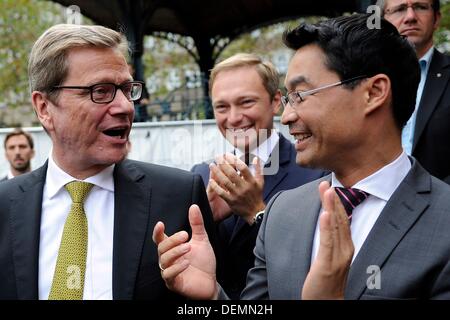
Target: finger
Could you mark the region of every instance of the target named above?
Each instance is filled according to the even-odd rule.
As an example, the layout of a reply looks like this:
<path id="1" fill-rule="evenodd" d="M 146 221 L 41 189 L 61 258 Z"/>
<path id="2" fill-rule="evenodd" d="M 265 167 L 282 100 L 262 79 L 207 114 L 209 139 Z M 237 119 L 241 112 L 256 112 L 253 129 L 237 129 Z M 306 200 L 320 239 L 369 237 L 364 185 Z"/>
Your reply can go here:
<path id="1" fill-rule="evenodd" d="M 323 211 L 319 218 L 319 226 L 320 232 L 319 247 L 318 254 L 316 259 L 321 259 L 328 262 L 330 261 L 332 256 L 333 242 L 333 237 L 332 235 L 333 231 L 331 225 L 331 215 L 328 211 Z"/>
<path id="2" fill-rule="evenodd" d="M 338 223 L 344 225 L 348 226 L 350 224 L 349 221 L 349 217 L 337 193 L 335 188 L 333 188 L 335 192 L 334 199 L 333 203 L 334 201 L 335 214 L 337 218 Z"/>
<path id="3" fill-rule="evenodd" d="M 230 193 L 226 190 L 221 187 L 215 180 L 210 179 L 208 184 L 213 192 L 219 196 L 226 201 L 230 201 Z"/>
<path id="4" fill-rule="evenodd" d="M 204 240 L 208 240 L 208 236 L 205 229 L 202 215 L 200 209 L 197 204 L 196 206 L 195 204 L 190 206 L 189 211 L 189 220 L 192 232 L 192 240 L 196 240 L 200 241 Z"/>
<path id="5" fill-rule="evenodd" d="M 168 267 L 161 272 L 162 277 L 166 282 L 170 288 L 176 276 L 177 276 L 189 267 L 190 264 L 188 260 L 184 259 L 179 262 Z"/>
<path id="6" fill-rule="evenodd" d="M 190 244 L 188 243 L 183 243 L 169 250 L 168 250 L 162 254 L 161 255 L 159 260 L 160 268 L 164 269 L 164 270 L 173 265 L 178 263 L 183 260 L 182 258 L 185 254 L 189 252 L 190 248 Z"/>
<path id="7" fill-rule="evenodd" d="M 264 186 L 264 177 L 262 173 L 263 170 L 262 167 L 260 159 L 257 157 L 256 156 L 253 160 L 253 164 L 255 168 L 255 179 L 259 186 L 262 187 Z"/>
<path id="8" fill-rule="evenodd" d="M 238 185 L 241 183 L 242 179 L 240 175 L 239 175 L 237 171 L 239 166 L 239 163 L 242 169 L 247 166 L 240 159 L 233 155 L 229 154 L 225 154 L 223 163 L 219 165 L 219 167 L 222 172 L 233 184 L 234 185 Z"/>
<path id="9" fill-rule="evenodd" d="M 165 227 L 163 223 L 160 221 L 158 221 L 153 230 L 152 238 L 153 242 L 157 245 L 165 239 L 167 238 L 167 236 L 164 232 Z"/>
<path id="10" fill-rule="evenodd" d="M 228 165 L 222 165 L 219 167 L 218 165 L 212 164 L 210 168 L 213 173 L 214 177 L 214 179 L 219 185 L 223 187 L 229 192 L 229 191 L 234 189 L 235 185 L 223 171 L 225 166 L 230 166 Z M 233 170 L 235 175 L 239 178 L 237 175 L 236 171 Z"/>
<path id="11" fill-rule="evenodd" d="M 237 170 L 239 170 L 241 178 L 241 180 L 244 179 L 244 181 L 250 181 L 254 180 L 254 178 L 249 168 L 241 159 L 237 158 L 236 159 L 236 166 Z"/>
<path id="12" fill-rule="evenodd" d="M 175 247 L 179 246 L 179 245 L 188 241 L 188 233 L 185 231 L 181 231 L 176 233 L 169 237 L 166 236 L 166 238 L 158 244 L 158 253 L 160 257 L 166 252 Z"/>
<path id="13" fill-rule="evenodd" d="M 340 225 L 336 216 L 335 209 L 335 192 L 333 188 L 329 188 L 324 192 L 323 197 L 324 195 L 324 200 L 323 204 L 325 208 L 325 209 L 330 215 L 330 225 L 332 233 L 331 232 L 333 244 L 334 247 L 339 247 L 340 245 L 340 235 L 339 231 Z"/>
<path id="14" fill-rule="evenodd" d="M 341 250 L 350 250 L 352 256 L 354 250 L 352 238 L 351 236 L 350 221 L 344 207 L 337 194 L 335 193 L 334 197 L 335 209 L 335 213 L 338 220 L 339 228 L 339 236 L 340 240 Z"/>
<path id="15" fill-rule="evenodd" d="M 322 181 L 319 185 L 319 192 L 320 198 L 322 205 L 323 208 L 324 206 L 323 207 L 324 200 L 324 195 L 325 191 L 329 189 L 330 187 L 330 183 L 327 181 Z"/>

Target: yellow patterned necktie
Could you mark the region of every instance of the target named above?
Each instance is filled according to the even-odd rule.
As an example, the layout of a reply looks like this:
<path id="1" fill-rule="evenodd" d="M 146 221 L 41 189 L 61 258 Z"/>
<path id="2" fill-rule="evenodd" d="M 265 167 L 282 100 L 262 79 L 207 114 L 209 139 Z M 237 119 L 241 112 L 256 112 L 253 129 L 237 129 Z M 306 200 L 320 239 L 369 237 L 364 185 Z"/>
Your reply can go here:
<path id="1" fill-rule="evenodd" d="M 56 266 L 49 298 L 49 300 L 81 300 L 83 296 L 86 262 L 88 235 L 87 219 L 84 210 L 84 202 L 93 185 L 89 183 L 77 181 L 73 181 L 64 186 L 69 193 L 72 200 L 72 205 L 68 216 L 65 223 L 61 242 L 58 254 Z"/>

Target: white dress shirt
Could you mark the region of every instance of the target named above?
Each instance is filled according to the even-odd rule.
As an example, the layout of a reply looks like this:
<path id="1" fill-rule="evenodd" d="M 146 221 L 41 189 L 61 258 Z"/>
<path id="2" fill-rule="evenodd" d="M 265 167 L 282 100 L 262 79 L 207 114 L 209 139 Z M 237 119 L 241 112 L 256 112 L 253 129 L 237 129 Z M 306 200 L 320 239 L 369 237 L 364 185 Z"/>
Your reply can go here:
<path id="1" fill-rule="evenodd" d="M 15 177 L 12 172 L 11 169 L 8 173 L 7 178 L 9 180 L 14 178 Z"/>
<path id="2" fill-rule="evenodd" d="M 269 158 L 279 141 L 279 136 L 276 130 L 272 130 L 271 135 L 258 146 L 254 149 L 250 151 L 250 154 L 259 158 L 260 159 L 260 163 L 262 167 L 269 161 Z M 244 155 L 242 151 L 236 148 L 234 152 L 236 156 L 242 159 Z M 255 168 L 252 162 L 249 164 L 249 168 L 253 176 L 255 173 Z"/>
<path id="3" fill-rule="evenodd" d="M 387 202 L 411 169 L 411 163 L 404 150 L 401 155 L 395 160 L 374 173 L 353 185 L 352 188 L 356 188 L 369 193 L 371 195 L 366 199 L 353 210 L 351 225 L 351 235 L 355 250 L 352 262 L 359 252 L 363 244 L 385 206 Z M 312 257 L 311 264 L 317 256 L 319 247 L 320 235 L 319 222 L 318 220 L 316 227 L 313 245 Z M 343 187 L 332 172 L 332 187 Z"/>
<path id="4" fill-rule="evenodd" d="M 88 224 L 88 242 L 83 300 L 97 299 L 112 300 L 112 278 L 113 244 L 114 214 L 114 185 L 113 176 L 114 164 L 101 172 L 84 180 L 95 185 L 87 196 L 84 206 Z M 50 155 L 43 193 L 39 254 L 39 299 L 48 299 L 53 279 L 59 249 L 65 222 L 70 210 L 72 202 L 69 194 L 63 186 L 68 183 L 77 179 L 72 177 L 59 168 Z"/>

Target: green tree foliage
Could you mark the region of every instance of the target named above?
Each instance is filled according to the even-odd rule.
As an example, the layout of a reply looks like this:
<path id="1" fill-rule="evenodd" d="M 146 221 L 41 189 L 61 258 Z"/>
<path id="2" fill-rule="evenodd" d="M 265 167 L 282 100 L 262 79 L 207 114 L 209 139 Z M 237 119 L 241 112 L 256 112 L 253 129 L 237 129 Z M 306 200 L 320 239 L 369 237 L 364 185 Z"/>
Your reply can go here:
<path id="1" fill-rule="evenodd" d="M 27 76 L 27 63 L 28 57 L 32 44 L 44 30 L 59 20 L 58 15 L 61 11 L 55 4 L 44 1 L 22 0 L 2 0 L 0 3 L 0 91 L 2 94 L 0 97 L 0 103 L 8 108 L 12 108 L 26 104 L 29 104 L 29 100 Z"/>
<path id="2" fill-rule="evenodd" d="M 450 51 L 450 0 L 441 1 L 441 19 L 440 26 L 435 35 L 435 41 L 438 46 L 442 49 L 448 52 Z"/>

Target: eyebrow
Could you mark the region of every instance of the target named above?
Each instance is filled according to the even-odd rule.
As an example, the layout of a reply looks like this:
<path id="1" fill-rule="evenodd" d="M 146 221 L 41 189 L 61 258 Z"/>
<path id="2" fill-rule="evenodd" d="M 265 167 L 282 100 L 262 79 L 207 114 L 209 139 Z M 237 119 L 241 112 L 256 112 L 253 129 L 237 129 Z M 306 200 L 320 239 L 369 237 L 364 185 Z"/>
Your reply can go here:
<path id="1" fill-rule="evenodd" d="M 291 89 L 295 88 L 299 85 L 304 83 L 309 84 L 310 84 L 310 82 L 307 77 L 303 76 L 297 76 L 293 78 L 289 80 L 289 81 L 287 84 L 287 88 L 285 88 L 289 91 Z"/>

